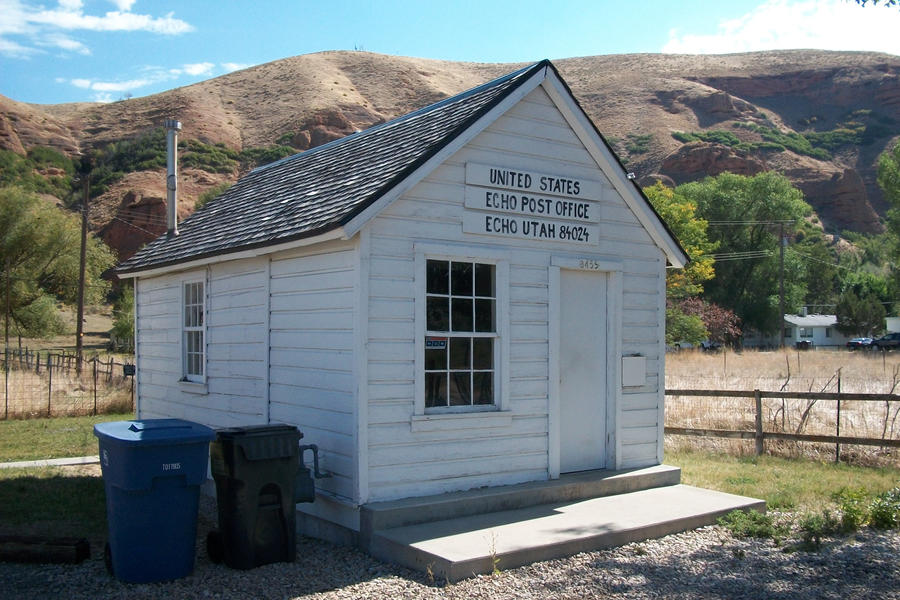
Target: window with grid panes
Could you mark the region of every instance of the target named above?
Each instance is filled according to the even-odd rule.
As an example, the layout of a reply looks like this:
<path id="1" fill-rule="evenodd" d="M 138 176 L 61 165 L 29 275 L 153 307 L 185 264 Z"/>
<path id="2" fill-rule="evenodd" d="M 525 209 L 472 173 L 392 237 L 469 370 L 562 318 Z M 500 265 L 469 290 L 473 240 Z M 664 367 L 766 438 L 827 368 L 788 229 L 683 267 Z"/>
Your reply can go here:
<path id="1" fill-rule="evenodd" d="M 426 327 L 425 350 L 425 408 L 493 405 L 496 381 L 495 348 L 497 343 L 496 310 L 496 265 L 461 261 L 428 259 L 426 265 Z"/>
<path id="2" fill-rule="evenodd" d="M 202 382 L 205 374 L 204 316 L 205 300 L 203 282 L 188 282 L 183 285 L 183 302 L 184 310 L 183 333 L 183 355 L 184 379 L 188 381 Z"/>

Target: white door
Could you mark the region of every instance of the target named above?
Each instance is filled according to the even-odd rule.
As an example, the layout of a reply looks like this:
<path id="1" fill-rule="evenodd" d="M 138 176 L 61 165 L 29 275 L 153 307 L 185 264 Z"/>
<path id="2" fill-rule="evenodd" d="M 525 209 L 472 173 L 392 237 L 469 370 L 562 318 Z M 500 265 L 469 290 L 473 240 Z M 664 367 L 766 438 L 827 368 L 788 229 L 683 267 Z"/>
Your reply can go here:
<path id="1" fill-rule="evenodd" d="M 560 472 L 570 472 L 605 468 L 606 427 L 607 327 L 607 278 L 605 273 L 562 269 L 560 273 L 560 311 L 559 342 Z"/>

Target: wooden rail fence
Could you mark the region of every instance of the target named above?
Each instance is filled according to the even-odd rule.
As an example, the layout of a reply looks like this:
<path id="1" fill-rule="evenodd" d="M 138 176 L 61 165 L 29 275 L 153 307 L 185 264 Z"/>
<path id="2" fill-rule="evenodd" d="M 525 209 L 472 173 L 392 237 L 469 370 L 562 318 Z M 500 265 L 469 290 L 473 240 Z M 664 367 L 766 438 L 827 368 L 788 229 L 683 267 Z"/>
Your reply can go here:
<path id="1" fill-rule="evenodd" d="M 737 430 L 665 426 L 665 433 L 677 435 L 755 440 L 756 455 L 764 454 L 766 440 L 786 440 L 806 442 L 831 443 L 835 444 L 835 460 L 840 461 L 840 444 L 877 446 L 882 447 L 900 448 L 900 439 L 883 437 L 879 438 L 841 436 L 841 402 L 900 402 L 900 395 L 888 394 L 820 392 L 762 391 L 757 389 L 750 391 L 726 390 L 678 389 L 665 389 L 666 396 L 687 396 L 725 398 L 754 398 L 754 430 Z M 835 401 L 837 405 L 837 413 L 835 435 L 823 435 L 766 431 L 763 426 L 763 399 L 790 399 Z"/>

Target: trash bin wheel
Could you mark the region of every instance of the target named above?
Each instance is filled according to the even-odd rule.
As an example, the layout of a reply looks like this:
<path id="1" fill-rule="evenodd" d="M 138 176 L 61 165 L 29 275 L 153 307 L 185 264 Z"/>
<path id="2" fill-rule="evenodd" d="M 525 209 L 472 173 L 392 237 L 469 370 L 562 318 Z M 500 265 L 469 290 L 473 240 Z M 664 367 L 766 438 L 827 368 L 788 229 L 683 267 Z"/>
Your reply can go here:
<path id="1" fill-rule="evenodd" d="M 207 553 L 212 563 L 219 564 L 224 560 L 224 546 L 221 533 L 217 530 L 211 530 L 207 536 Z"/>
<path id="2" fill-rule="evenodd" d="M 114 577 L 114 573 L 112 561 L 111 548 L 109 542 L 106 542 L 104 549 L 104 563 L 107 570 L 110 575 Z"/>

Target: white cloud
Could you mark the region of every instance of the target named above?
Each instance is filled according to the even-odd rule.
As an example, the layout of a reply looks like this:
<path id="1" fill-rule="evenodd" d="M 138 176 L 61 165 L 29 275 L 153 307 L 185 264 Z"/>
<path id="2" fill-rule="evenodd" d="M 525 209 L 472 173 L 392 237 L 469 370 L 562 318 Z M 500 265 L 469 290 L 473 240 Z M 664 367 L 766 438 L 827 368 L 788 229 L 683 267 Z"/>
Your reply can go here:
<path id="1" fill-rule="evenodd" d="M 130 92 L 136 89 L 141 88 L 156 82 L 156 80 L 149 78 L 137 79 L 127 81 L 113 82 L 92 82 L 90 89 L 102 92 Z"/>
<path id="2" fill-rule="evenodd" d="M 160 16 L 130 12 L 135 0 L 110 0 L 119 9 L 98 15 L 86 14 L 82 0 L 59 0 L 55 7 L 31 6 L 19 0 L 0 0 L 0 54 L 15 58 L 24 58 L 39 52 L 39 46 L 49 46 L 82 54 L 90 53 L 90 49 L 82 43 L 63 35 L 61 31 L 124 32 L 135 32 L 140 31 L 164 35 L 178 35 L 194 31 L 193 25 L 175 17 L 173 12 Z"/>
<path id="3" fill-rule="evenodd" d="M 75 52 L 84 55 L 90 55 L 91 53 L 90 49 L 81 42 L 60 34 L 53 34 L 46 37 L 39 45 L 54 47 L 71 52 Z"/>
<path id="4" fill-rule="evenodd" d="M 248 68 L 254 65 L 247 63 L 240 63 L 229 62 L 225 63 L 222 63 L 221 66 L 227 72 L 231 72 L 240 70 Z"/>
<path id="5" fill-rule="evenodd" d="M 194 27 L 188 23 L 174 17 L 172 12 L 162 17 L 155 17 L 127 12 L 114 11 L 106 13 L 102 16 L 85 15 L 81 10 L 44 10 L 29 15 L 29 20 L 33 23 L 70 30 L 109 31 L 145 31 L 153 33 L 168 35 L 175 35 L 193 31 Z"/>
<path id="6" fill-rule="evenodd" d="M 183 71 L 189 75 L 194 76 L 207 76 L 212 75 L 212 71 L 215 65 L 209 62 L 189 64 L 183 65 Z"/>
<path id="7" fill-rule="evenodd" d="M 79 88 L 86 89 L 90 89 L 92 84 L 91 80 L 87 79 L 80 78 L 76 78 L 71 80 L 72 85 Z"/>
<path id="8" fill-rule="evenodd" d="M 674 30 L 670 32 L 669 39 L 661 51 L 667 53 L 710 54 L 779 49 L 863 50 L 877 51 L 900 55 L 900 12 L 894 7 L 873 6 L 861 7 L 854 2 L 843 0 L 768 0 L 741 17 L 719 23 L 717 32 L 707 34 L 684 33 Z"/>

